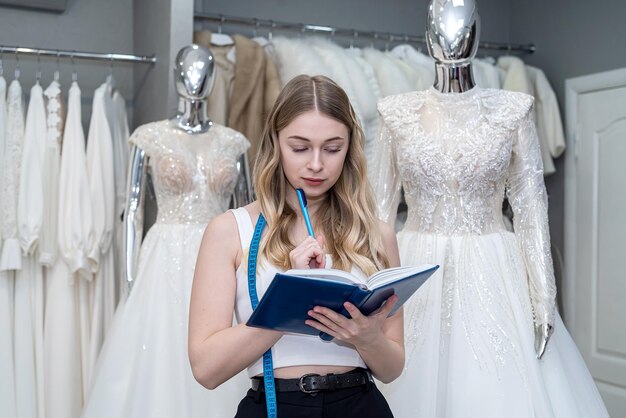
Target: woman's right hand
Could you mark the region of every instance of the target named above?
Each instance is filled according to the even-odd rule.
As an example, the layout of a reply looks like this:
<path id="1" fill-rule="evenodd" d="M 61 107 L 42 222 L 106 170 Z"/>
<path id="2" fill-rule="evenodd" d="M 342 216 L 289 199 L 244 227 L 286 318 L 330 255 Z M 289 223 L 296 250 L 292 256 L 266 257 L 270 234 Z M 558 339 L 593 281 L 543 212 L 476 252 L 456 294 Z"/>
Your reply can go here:
<path id="1" fill-rule="evenodd" d="M 317 239 L 309 236 L 291 251 L 289 255 L 292 269 L 304 269 L 325 268 L 325 254 L 323 248 L 323 237 L 319 236 Z"/>

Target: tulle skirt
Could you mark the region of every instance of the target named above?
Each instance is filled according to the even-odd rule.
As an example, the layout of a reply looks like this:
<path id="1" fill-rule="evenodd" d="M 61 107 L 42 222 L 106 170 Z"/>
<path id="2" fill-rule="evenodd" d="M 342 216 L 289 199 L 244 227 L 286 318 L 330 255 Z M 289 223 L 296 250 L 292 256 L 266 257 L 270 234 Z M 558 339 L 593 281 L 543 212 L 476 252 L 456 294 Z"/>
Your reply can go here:
<path id="1" fill-rule="evenodd" d="M 244 371 L 214 390 L 209 391 L 196 382 L 192 375 L 188 357 L 187 343 L 189 302 L 196 259 L 205 225 L 174 225 L 157 223 L 149 231 L 142 245 L 136 279 L 128 298 L 119 305 L 107 335 L 93 375 L 92 385 L 83 414 L 84 418 L 127 418 L 131 417 L 170 418 L 175 417 L 204 418 L 233 417 L 250 384 Z"/>
<path id="2" fill-rule="evenodd" d="M 436 263 L 442 266 L 404 307 L 406 362 L 403 374 L 391 384 L 380 386 L 397 418 L 472 418 L 525 418 L 529 417 L 552 418 L 577 418 L 608 417 L 604 404 L 583 360 L 560 317 L 556 318 L 555 331 L 541 360 L 537 360 L 534 345 L 534 326 L 524 263 L 515 235 L 507 231 L 485 235 L 445 236 L 403 231 L 397 234 L 402 265 Z"/>

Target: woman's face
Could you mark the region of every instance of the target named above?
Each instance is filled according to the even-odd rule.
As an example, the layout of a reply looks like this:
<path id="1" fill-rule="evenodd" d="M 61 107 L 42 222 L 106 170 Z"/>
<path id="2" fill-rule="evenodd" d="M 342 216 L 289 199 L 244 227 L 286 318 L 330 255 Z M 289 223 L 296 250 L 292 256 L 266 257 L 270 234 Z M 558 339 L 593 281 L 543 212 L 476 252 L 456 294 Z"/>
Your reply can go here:
<path id="1" fill-rule="evenodd" d="M 288 182 L 295 188 L 303 188 L 308 199 L 322 196 L 335 184 L 341 174 L 349 145 L 349 131 L 346 125 L 316 110 L 310 110 L 298 116 L 278 133 L 282 166 Z"/>

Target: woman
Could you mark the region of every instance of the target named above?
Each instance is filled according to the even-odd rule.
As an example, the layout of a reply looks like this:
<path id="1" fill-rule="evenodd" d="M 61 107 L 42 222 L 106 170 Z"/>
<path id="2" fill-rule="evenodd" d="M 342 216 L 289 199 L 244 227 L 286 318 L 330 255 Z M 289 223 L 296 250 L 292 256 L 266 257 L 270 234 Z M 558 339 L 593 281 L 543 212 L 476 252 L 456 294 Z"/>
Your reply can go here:
<path id="1" fill-rule="evenodd" d="M 376 312 L 366 317 L 350 304 L 345 304 L 351 319 L 323 307 L 314 307 L 307 324 L 334 337 L 333 342 L 325 342 L 316 336 L 288 334 L 277 331 L 247 327 L 245 323 L 252 311 L 248 287 L 248 257 L 254 226 L 262 214 L 267 223 L 261 236 L 256 273 L 260 298 L 276 273 L 292 268 L 335 268 L 352 271 L 364 280 L 370 274 L 380 269 L 400 265 L 394 231 L 376 218 L 374 198 L 367 182 L 363 134 L 345 92 L 331 80 L 322 76 L 311 77 L 302 75 L 291 80 L 280 94 L 268 118 L 255 165 L 254 184 L 258 199 L 249 205 L 218 216 L 207 226 L 199 252 L 191 297 L 189 335 L 189 355 L 194 376 L 205 387 L 213 389 L 247 367 L 253 386 L 239 406 L 236 417 L 265 417 L 266 404 L 263 381 L 263 353 L 271 348 L 279 416 L 292 416 L 317 410 L 325 416 L 360 417 L 392 417 L 387 404 L 371 379 L 372 375 L 383 382 L 391 382 L 400 375 L 404 362 L 403 325 L 402 311 L 386 318 L 397 299 L 394 295 Z M 317 239 L 309 236 L 299 209 L 295 188 L 302 188 L 307 196 L 308 208 Z M 307 390 L 316 384 L 323 389 L 323 396 L 316 390 Z M 233 313 L 238 325 L 232 325 Z"/>

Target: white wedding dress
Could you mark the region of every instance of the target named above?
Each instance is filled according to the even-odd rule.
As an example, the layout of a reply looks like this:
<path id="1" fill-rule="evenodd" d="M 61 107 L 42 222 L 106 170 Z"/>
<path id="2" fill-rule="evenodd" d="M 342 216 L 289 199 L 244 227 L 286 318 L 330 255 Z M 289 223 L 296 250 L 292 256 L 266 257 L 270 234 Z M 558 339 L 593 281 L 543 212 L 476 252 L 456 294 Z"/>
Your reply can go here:
<path id="1" fill-rule="evenodd" d="M 465 93 L 444 94 L 432 89 L 387 97 L 378 103 L 384 124 L 374 155 L 378 156 L 371 173 L 381 217 L 393 224 L 402 187 L 408 207 L 408 219 L 398 238 L 402 265 L 433 263 L 443 266 L 404 307 L 406 358 L 404 373 L 397 380 L 381 388 L 397 418 L 502 418 L 587 418 L 608 416 L 596 387 L 575 345 L 554 308 L 556 291 L 550 249 L 546 196 L 539 145 L 531 117 L 532 97 L 524 94 L 476 87 Z M 541 360 L 537 360 L 534 345 L 534 317 L 539 321 L 555 321 L 555 331 Z M 506 194 L 513 209 L 515 233 L 506 231 L 502 215 L 502 203 Z"/>
<path id="2" fill-rule="evenodd" d="M 0 416 L 12 417 L 16 415 L 15 394 L 14 358 L 13 316 L 14 294 L 14 280 L 15 274 L 12 267 L 5 269 L 0 262 L 0 377 Z M 9 159 L 5 161 L 5 132 L 7 119 L 6 82 L 0 71 L 0 202 L 4 202 L 5 189 L 4 184 L 4 169 L 13 158 L 12 151 Z M 2 216 L 0 220 L 0 258 L 2 253 L 4 224 Z M 5 211 L 0 203 L 0 216 Z M 10 201 L 16 202 L 11 198 Z"/>
<path id="3" fill-rule="evenodd" d="M 158 204 L 157 222 L 149 229 L 141 247 L 135 281 L 127 299 L 120 303 L 108 332 L 93 374 L 92 387 L 83 414 L 85 418 L 170 417 L 203 418 L 232 417 L 249 387 L 249 380 L 242 372 L 215 390 L 209 391 L 196 382 L 192 375 L 188 357 L 187 342 L 189 300 L 197 255 L 205 227 L 212 218 L 227 210 L 238 176 L 237 166 L 239 157 L 245 153 L 249 145 L 243 134 L 215 123 L 207 133 L 189 135 L 165 120 L 140 126 L 128 140 L 143 150 L 148 158 Z"/>

